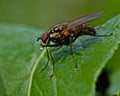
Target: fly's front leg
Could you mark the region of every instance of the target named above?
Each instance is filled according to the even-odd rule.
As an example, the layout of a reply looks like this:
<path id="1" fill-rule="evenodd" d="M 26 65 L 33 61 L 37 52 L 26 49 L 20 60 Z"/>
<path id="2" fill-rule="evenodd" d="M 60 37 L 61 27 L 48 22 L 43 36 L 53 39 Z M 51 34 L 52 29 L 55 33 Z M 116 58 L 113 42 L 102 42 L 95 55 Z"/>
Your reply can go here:
<path id="1" fill-rule="evenodd" d="M 46 46 L 46 50 L 48 58 L 47 62 L 44 68 L 43 69 L 42 68 L 40 72 L 44 71 L 47 67 L 50 59 L 49 53 L 47 48 Z"/>
<path id="2" fill-rule="evenodd" d="M 55 63 L 51 53 L 50 51 L 50 56 L 52 61 L 53 71 L 52 75 L 50 75 L 50 79 L 54 76 L 55 72 Z M 55 46 L 51 51 L 53 51 L 57 50 L 63 46 L 57 45 L 56 44 L 56 48 Z"/>
<path id="3" fill-rule="evenodd" d="M 63 46 L 59 45 L 57 46 L 52 49 L 51 50 L 51 51 L 55 51 L 61 48 Z"/>
<path id="4" fill-rule="evenodd" d="M 50 76 L 50 80 L 55 74 L 55 63 L 51 53 L 50 51 L 50 54 L 49 54 L 51 58 L 53 70 L 52 74 Z"/>
<path id="5" fill-rule="evenodd" d="M 61 45 L 56 44 L 45 44 L 47 45 L 42 45 L 42 47 L 57 47 Z"/>
<path id="6" fill-rule="evenodd" d="M 51 51 L 54 51 L 58 49 L 62 47 L 61 46 L 57 44 L 53 44 L 49 45 L 45 45 L 42 47 L 46 47 L 47 57 L 48 55 L 48 60 L 46 65 L 41 71 L 45 70 L 47 68 L 50 58 L 52 62 L 53 72 L 50 76 L 50 79 L 54 76 L 55 72 L 55 63 L 53 57 L 50 50 L 49 52 L 47 48 L 48 47 L 54 47 L 54 50 Z"/>

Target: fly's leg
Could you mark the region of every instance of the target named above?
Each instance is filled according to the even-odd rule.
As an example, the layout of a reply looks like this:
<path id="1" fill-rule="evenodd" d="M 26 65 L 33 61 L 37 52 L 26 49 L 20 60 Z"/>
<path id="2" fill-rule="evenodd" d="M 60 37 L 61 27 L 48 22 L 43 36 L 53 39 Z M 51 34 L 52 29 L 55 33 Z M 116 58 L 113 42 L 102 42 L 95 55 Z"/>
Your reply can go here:
<path id="1" fill-rule="evenodd" d="M 52 62 L 53 72 L 51 76 L 50 74 L 50 79 L 54 76 L 55 72 L 55 65 L 54 60 L 50 51 L 48 51 L 47 47 L 55 47 L 52 51 L 56 50 L 60 48 L 61 48 L 61 46 L 57 44 L 53 44 L 49 45 L 44 45 L 43 47 L 47 48 L 46 49 L 47 54 L 48 58 L 47 64 L 45 66 L 41 71 L 41 72 L 45 70 L 47 67 L 50 60 L 50 58 Z"/>
<path id="2" fill-rule="evenodd" d="M 73 38 L 72 41 L 73 42 L 80 36 L 77 36 Z"/>
<path id="3" fill-rule="evenodd" d="M 70 37 L 70 52 L 72 57 L 75 64 L 76 70 L 78 70 L 78 66 L 74 58 L 72 48 L 72 43 L 73 39 L 74 38 Z"/>
<path id="4" fill-rule="evenodd" d="M 51 75 L 50 74 L 50 79 L 54 76 L 55 72 L 55 65 L 54 60 L 52 56 L 51 52 L 48 52 L 51 54 L 49 54 L 51 58 L 52 62 L 53 71 Z"/>
<path id="5" fill-rule="evenodd" d="M 50 75 L 50 79 L 54 76 L 55 72 L 55 65 L 54 60 L 52 56 L 51 52 L 48 52 L 51 54 L 49 54 L 51 58 L 52 61 L 53 71 L 52 75 Z M 50 51 L 54 51 L 57 50 L 62 47 L 61 45 L 57 45 Z"/>
<path id="6" fill-rule="evenodd" d="M 91 36 L 93 36 L 104 37 L 112 36 L 114 33 L 113 31 L 112 33 L 105 35 L 98 35 L 96 34 Z"/>
<path id="7" fill-rule="evenodd" d="M 47 48 L 46 46 L 46 50 L 48 58 L 47 62 L 45 66 L 40 72 L 44 71 L 47 67 L 50 60 L 50 58 L 49 53 Z"/>
<path id="8" fill-rule="evenodd" d="M 114 32 L 109 33 L 111 34 L 100 35 L 96 34 L 95 30 L 91 27 L 91 31 L 86 32 L 90 34 L 89 35 L 93 36 L 104 37 L 112 36 L 114 33 Z M 92 31 L 93 31 L 93 32 L 92 33 Z M 94 34 L 94 32 L 95 32 L 95 33 Z"/>
<path id="9" fill-rule="evenodd" d="M 55 51 L 61 48 L 63 46 L 59 45 L 57 46 L 52 49 L 51 50 L 51 51 Z"/>
<path id="10" fill-rule="evenodd" d="M 54 60 L 50 51 L 48 51 L 47 47 L 45 47 L 46 49 L 47 54 L 48 58 L 48 60 L 45 66 L 40 72 L 44 71 L 47 67 L 51 58 L 52 62 L 53 72 L 51 76 L 50 74 L 50 79 L 54 76 L 55 72 L 55 65 Z"/>
<path id="11" fill-rule="evenodd" d="M 46 45 L 42 45 L 42 47 L 57 47 L 61 45 L 56 44 L 48 44 Z"/>

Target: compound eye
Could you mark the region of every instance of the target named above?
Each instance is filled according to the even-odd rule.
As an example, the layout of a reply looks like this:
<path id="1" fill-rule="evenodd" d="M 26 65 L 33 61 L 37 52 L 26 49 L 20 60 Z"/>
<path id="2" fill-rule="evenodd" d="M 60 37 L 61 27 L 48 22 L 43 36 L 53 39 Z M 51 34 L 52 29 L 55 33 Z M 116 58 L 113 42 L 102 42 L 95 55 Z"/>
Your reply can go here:
<path id="1" fill-rule="evenodd" d="M 46 44 L 46 40 L 47 41 L 49 36 L 48 33 L 43 33 L 43 35 L 41 37 L 42 42 Z"/>

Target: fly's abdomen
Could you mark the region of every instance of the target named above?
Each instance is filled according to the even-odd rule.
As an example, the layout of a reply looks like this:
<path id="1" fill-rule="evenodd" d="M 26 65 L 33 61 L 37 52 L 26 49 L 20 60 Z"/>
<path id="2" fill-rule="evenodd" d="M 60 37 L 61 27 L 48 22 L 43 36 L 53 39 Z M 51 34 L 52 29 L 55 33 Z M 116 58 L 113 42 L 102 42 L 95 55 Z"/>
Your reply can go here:
<path id="1" fill-rule="evenodd" d="M 81 25 L 76 27 L 74 27 L 71 31 L 70 29 L 70 33 L 71 33 L 73 37 L 84 35 L 92 35 L 96 34 L 96 33 L 95 29 L 91 26 L 84 24 Z"/>

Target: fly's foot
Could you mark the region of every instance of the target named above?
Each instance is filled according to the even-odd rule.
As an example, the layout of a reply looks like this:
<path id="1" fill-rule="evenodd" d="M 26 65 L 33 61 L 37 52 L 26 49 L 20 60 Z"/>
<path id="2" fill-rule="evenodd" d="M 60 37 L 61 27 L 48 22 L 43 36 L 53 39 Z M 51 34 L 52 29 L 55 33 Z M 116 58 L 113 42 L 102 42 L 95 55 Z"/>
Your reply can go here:
<path id="1" fill-rule="evenodd" d="M 50 75 L 50 79 L 52 79 L 54 75 L 54 73 Z"/>
<path id="2" fill-rule="evenodd" d="M 79 67 L 78 66 L 74 69 L 77 71 L 79 71 Z"/>
<path id="3" fill-rule="evenodd" d="M 78 71 L 79 69 L 78 65 L 75 63 L 75 70 Z"/>

